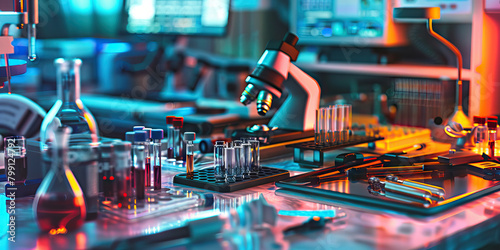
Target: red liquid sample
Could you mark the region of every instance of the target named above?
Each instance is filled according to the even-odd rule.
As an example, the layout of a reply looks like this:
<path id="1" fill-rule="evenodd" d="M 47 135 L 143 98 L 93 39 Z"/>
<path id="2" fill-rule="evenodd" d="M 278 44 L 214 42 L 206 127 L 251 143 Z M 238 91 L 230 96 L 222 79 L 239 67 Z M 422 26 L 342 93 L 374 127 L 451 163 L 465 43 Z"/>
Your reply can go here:
<path id="1" fill-rule="evenodd" d="M 130 179 L 131 183 L 131 187 L 134 188 L 135 186 L 135 177 L 134 179 L 135 174 L 133 173 L 135 173 L 135 169 L 134 166 L 131 166 L 130 170 L 131 172 L 131 181 Z"/>
<path id="2" fill-rule="evenodd" d="M 130 179 L 115 178 L 117 179 L 115 179 L 117 186 L 117 201 L 120 207 L 128 206 L 129 202 L 130 195 L 130 184 L 131 186 Z"/>
<path id="3" fill-rule="evenodd" d="M 154 165 L 154 189 L 156 190 L 160 190 L 161 188 L 161 166 L 156 165 L 155 167 Z"/>
<path id="4" fill-rule="evenodd" d="M 62 229 L 69 231 L 79 228 L 84 223 L 86 210 L 83 200 L 79 201 L 75 201 L 73 197 L 68 200 L 64 194 L 57 194 L 48 198 L 40 197 L 37 205 L 36 218 L 39 228 L 43 231 L 48 231 Z"/>
<path id="5" fill-rule="evenodd" d="M 114 176 L 113 176 L 109 174 L 105 174 L 103 178 L 103 188 L 104 196 L 107 198 L 114 198 L 115 188 L 114 182 L 115 182 Z"/>
<path id="6" fill-rule="evenodd" d="M 168 148 L 167 151 L 167 158 L 169 159 L 173 159 L 174 157 L 174 152 L 173 148 Z"/>
<path id="7" fill-rule="evenodd" d="M 135 180 L 136 198 L 138 200 L 144 200 L 145 198 L 145 182 L 144 184 L 145 178 L 145 170 L 141 169 L 135 169 Z"/>
<path id="8" fill-rule="evenodd" d="M 491 158 L 495 158 L 495 141 L 490 141 L 488 142 L 489 148 L 489 155 Z"/>
<path id="9" fill-rule="evenodd" d="M 15 185 L 16 184 L 22 184 L 26 181 L 27 177 L 26 157 L 8 157 L 8 154 L 6 159 L 5 157 L 4 164 L 7 176 L 14 178 Z M 9 175 L 8 172 L 10 171 L 14 172 L 14 175 Z"/>
<path id="10" fill-rule="evenodd" d="M 146 175 L 145 178 L 145 187 L 151 187 L 151 167 L 150 158 L 147 158 L 147 160 L 145 166 Z"/>

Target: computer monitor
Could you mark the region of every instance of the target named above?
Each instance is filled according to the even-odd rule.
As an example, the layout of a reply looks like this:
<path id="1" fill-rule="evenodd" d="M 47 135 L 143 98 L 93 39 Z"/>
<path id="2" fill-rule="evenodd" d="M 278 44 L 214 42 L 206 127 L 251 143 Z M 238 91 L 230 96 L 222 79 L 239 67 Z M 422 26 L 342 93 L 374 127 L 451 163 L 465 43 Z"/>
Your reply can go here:
<path id="1" fill-rule="evenodd" d="M 404 31 L 404 24 L 393 23 L 392 10 L 395 0 L 291 0 L 291 31 L 295 33 L 299 36 L 299 43 L 304 44 L 333 45 L 349 45 L 373 46 L 377 47 L 382 46 L 394 46 L 406 44 L 406 37 Z"/>
<path id="2" fill-rule="evenodd" d="M 126 29 L 129 33 L 138 34 L 182 35 L 222 36 L 226 34 L 228 23 L 230 4 L 230 0 L 126 0 L 126 6 L 127 24 Z"/>

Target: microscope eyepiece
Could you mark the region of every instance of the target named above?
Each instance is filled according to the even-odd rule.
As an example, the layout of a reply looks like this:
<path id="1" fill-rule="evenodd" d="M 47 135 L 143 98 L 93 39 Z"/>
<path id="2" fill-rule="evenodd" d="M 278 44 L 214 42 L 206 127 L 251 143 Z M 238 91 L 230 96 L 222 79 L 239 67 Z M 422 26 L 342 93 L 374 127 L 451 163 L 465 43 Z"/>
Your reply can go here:
<path id="1" fill-rule="evenodd" d="M 257 110 L 259 115 L 263 116 L 267 115 L 266 114 L 269 110 L 272 104 L 273 97 L 272 96 L 268 91 L 267 91 L 264 90 L 260 91 L 258 96 L 257 99 Z"/>

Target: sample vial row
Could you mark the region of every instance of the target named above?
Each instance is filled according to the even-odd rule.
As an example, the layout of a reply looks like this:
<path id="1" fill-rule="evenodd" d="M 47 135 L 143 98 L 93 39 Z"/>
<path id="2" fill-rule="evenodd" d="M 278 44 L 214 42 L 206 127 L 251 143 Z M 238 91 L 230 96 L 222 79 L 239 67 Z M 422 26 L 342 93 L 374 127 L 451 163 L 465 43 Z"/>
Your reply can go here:
<path id="1" fill-rule="evenodd" d="M 230 143 L 227 143 L 223 141 L 217 141 L 214 146 L 214 160 L 215 178 L 219 181 L 233 182 L 237 180 L 242 180 L 249 177 L 250 174 L 259 172 L 261 168 L 260 163 L 260 142 L 256 139 L 245 139 L 241 140 L 236 140 Z"/>
<path id="2" fill-rule="evenodd" d="M 316 110 L 315 133 L 315 137 L 314 137 L 316 145 L 331 145 L 343 143 L 349 141 L 350 131 L 352 124 L 352 105 L 335 105 Z"/>

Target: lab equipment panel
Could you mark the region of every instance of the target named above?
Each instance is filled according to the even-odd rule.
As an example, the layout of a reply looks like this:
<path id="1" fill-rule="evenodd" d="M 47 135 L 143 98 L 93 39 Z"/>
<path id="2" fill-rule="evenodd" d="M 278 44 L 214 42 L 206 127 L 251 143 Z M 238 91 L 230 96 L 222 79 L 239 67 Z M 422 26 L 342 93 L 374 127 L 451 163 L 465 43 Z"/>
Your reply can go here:
<path id="1" fill-rule="evenodd" d="M 300 38 L 300 43 L 305 44 L 344 45 L 383 46 L 394 46 L 406 43 L 403 30 L 404 24 L 395 24 L 392 20 L 392 9 L 394 6 L 394 0 L 355 0 L 351 1 L 339 0 L 292 0 L 291 7 L 291 31 L 297 34 Z"/>
<path id="2" fill-rule="evenodd" d="M 129 33 L 150 34 L 190 35 L 197 35 L 220 36 L 225 35 L 228 23 L 230 0 L 191 0 L 187 1 L 171 0 L 127 0 L 126 4 L 127 24 L 126 29 Z"/>

